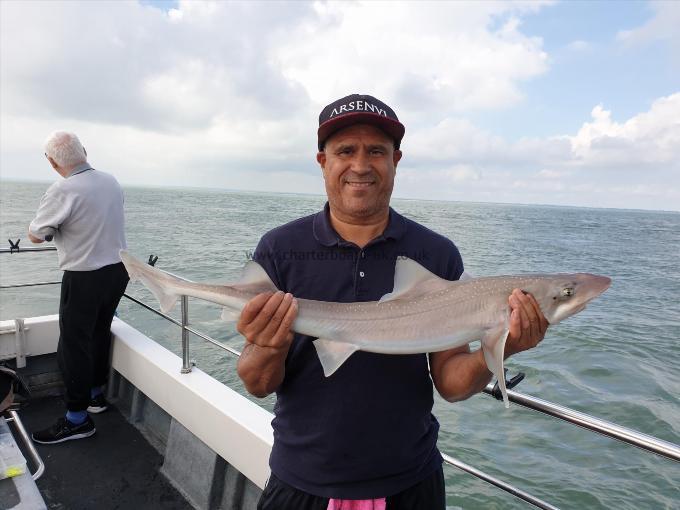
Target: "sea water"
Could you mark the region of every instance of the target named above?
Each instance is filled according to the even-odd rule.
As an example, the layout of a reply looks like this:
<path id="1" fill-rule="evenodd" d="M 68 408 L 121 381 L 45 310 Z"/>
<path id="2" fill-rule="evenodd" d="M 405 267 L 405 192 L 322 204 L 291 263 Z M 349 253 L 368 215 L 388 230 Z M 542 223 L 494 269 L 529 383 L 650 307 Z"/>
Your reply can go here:
<path id="1" fill-rule="evenodd" d="M 671 212 L 408 200 L 394 199 L 391 205 L 401 213 L 454 240 L 463 256 L 466 270 L 477 276 L 539 272 L 590 272 L 611 277 L 613 286 L 581 313 L 550 329 L 539 348 L 512 357 L 505 363 L 511 374 L 521 371 L 527 375 L 517 390 L 680 445 L 680 213 Z M 508 409 L 487 395 L 452 404 L 436 397 L 434 412 L 441 425 L 440 450 L 563 509 L 680 509 L 680 464 L 515 405 Z M 158 256 L 157 266 L 192 280 L 223 283 L 235 280 L 263 232 L 288 221 L 320 210 L 326 199 L 321 196 L 253 193 L 197 189 L 125 188 L 128 249 L 139 258 Z M 48 184 L 1 181 L 0 186 L 0 240 L 22 238 L 21 246 L 27 246 L 26 229 Z M 527 509 L 527 504 L 455 468 L 446 467 L 447 503 L 452 509 Z M 59 281 L 55 252 L 0 255 L 0 284 Z M 0 294 L 0 319 L 57 313 L 59 285 L 3 290 Z M 181 335 L 177 327 L 123 298 L 119 316 L 178 354 Z M 234 357 L 194 336 L 190 352 L 200 368 L 245 395 L 236 373 Z M 231 324 L 222 323 L 218 306 L 191 299 L 189 306 L 192 326 L 232 347 L 242 348 L 243 341 Z M 137 283 L 128 286 L 129 294 L 156 305 L 147 290 Z M 274 400 L 250 398 L 271 411 Z"/>

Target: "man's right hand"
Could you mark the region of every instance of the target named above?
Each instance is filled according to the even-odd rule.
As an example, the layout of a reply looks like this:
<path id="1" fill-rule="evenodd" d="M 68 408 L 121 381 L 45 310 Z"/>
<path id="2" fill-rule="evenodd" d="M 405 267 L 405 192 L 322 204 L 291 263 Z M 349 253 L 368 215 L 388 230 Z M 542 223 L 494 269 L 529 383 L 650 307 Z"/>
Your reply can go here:
<path id="1" fill-rule="evenodd" d="M 298 308 L 297 301 L 292 295 L 280 291 L 275 293 L 265 293 L 257 295 L 246 304 L 237 323 L 237 329 L 246 339 L 246 343 L 238 363 L 237 370 L 247 390 L 252 394 L 259 397 L 265 396 L 276 390 L 283 380 L 285 373 L 285 360 L 293 338 L 291 327 L 297 315 Z"/>

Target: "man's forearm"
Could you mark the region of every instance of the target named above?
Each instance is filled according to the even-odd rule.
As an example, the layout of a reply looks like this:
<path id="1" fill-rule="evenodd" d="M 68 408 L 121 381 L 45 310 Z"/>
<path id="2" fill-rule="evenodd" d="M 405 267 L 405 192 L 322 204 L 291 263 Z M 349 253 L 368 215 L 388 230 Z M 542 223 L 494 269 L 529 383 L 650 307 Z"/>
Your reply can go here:
<path id="1" fill-rule="evenodd" d="M 287 354 L 287 349 L 276 349 L 268 347 L 261 347 L 252 343 L 246 342 L 245 346 L 239 359 L 237 367 L 237 371 L 245 386 L 247 391 L 253 395 L 262 398 L 274 392 L 279 386 L 283 380 L 285 373 L 285 361 Z"/>
<path id="2" fill-rule="evenodd" d="M 445 399 L 451 402 L 464 400 L 484 389 L 491 379 L 492 375 L 487 366 L 481 349 L 471 352 L 461 352 L 449 357 L 437 366 L 437 374 L 433 376 L 437 390 Z"/>

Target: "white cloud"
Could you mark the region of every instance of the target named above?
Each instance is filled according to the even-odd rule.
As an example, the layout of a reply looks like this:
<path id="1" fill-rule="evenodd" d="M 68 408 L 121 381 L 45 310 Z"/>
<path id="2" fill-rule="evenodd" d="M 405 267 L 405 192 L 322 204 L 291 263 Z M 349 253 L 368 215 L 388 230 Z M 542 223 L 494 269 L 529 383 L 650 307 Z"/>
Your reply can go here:
<path id="1" fill-rule="evenodd" d="M 492 160 L 494 155 L 505 153 L 508 149 L 508 143 L 500 137 L 495 136 L 476 127 L 468 120 L 461 118 L 447 118 L 436 124 L 422 128 L 411 134 L 405 142 L 405 146 L 413 157 L 424 162 L 444 162 L 454 160 L 458 162 L 473 162 L 479 159 Z"/>
<path id="2" fill-rule="evenodd" d="M 489 200 L 505 202 L 549 203 L 599 206 L 680 209 L 680 92 L 654 101 L 649 110 L 620 123 L 614 121 L 610 112 L 600 105 L 592 109 L 592 118 L 584 123 L 575 134 L 544 138 L 522 139 L 513 143 L 478 128 L 466 120 L 450 118 L 412 134 L 405 146 L 406 153 L 399 176 L 402 181 L 395 189 L 403 196 L 463 200 Z"/>
<path id="3" fill-rule="evenodd" d="M 635 116 L 623 123 L 616 123 L 611 118 L 611 113 L 599 105 L 592 110 L 592 121 L 584 124 L 575 136 L 570 137 L 574 161 L 584 165 L 599 167 L 634 168 L 638 170 L 651 166 L 663 166 L 672 167 L 680 171 L 680 92 L 669 96 L 656 100 L 649 111 Z"/>
<path id="4" fill-rule="evenodd" d="M 567 45 L 567 49 L 578 52 L 589 50 L 591 48 L 591 44 L 589 42 L 581 40 L 576 40 L 571 42 Z"/>
<path id="5" fill-rule="evenodd" d="M 312 99 L 320 105 L 350 90 L 372 91 L 401 105 L 402 111 L 425 112 L 438 111 L 442 113 L 481 108 L 492 108 L 514 104 L 522 97 L 518 83 L 547 71 L 547 59 L 540 39 L 527 37 L 519 31 L 519 21 L 511 15 L 538 10 L 540 3 L 479 2 L 474 4 L 458 2 L 391 2 L 388 9 L 384 2 L 316 2 L 317 19 L 292 34 L 275 53 L 286 77 L 303 85 Z M 500 28 L 493 30 L 489 28 L 498 19 L 506 19 Z"/>
<path id="6" fill-rule="evenodd" d="M 459 163 L 482 163 L 488 166 L 510 165 L 515 166 L 540 165 L 551 165 L 554 172 L 557 168 L 589 168 L 642 169 L 650 167 L 680 168 L 680 92 L 654 101 L 649 111 L 641 113 L 620 124 L 612 120 L 611 112 L 598 105 L 593 108 L 591 120 L 585 122 L 576 134 L 544 138 L 521 139 L 513 143 L 477 127 L 465 119 L 449 118 L 429 127 L 421 129 L 411 135 L 405 144 L 411 156 L 427 165 Z"/>
<path id="7" fill-rule="evenodd" d="M 680 202 L 678 125 L 680 93 L 656 100 L 649 110 L 620 123 L 601 105 L 576 133 L 509 140 L 476 126 L 466 115 L 522 105 L 523 83 L 549 71 L 542 40 L 522 32 L 522 19 L 546 5 L 538 2 L 217 2 L 184 1 L 167 11 L 132 2 L 0 2 L 0 168 L 2 178 L 53 178 L 42 157 L 42 140 L 57 127 L 77 131 L 97 167 L 114 172 L 124 183 L 204 186 L 281 191 L 323 192 L 314 158 L 317 115 L 324 103 L 350 92 L 372 93 L 395 107 L 408 129 L 396 189 L 397 195 L 428 198 L 629 206 L 629 198 L 641 207 L 677 209 Z M 657 19 L 620 37 L 630 42 L 651 38 L 656 29 L 668 39 L 676 36 L 662 18 L 677 11 L 661 4 Z M 584 41 L 573 41 L 572 50 L 585 50 Z"/>
<path id="8" fill-rule="evenodd" d="M 668 41 L 676 51 L 680 49 L 680 12 L 680 2 L 667 0 L 665 1 L 654 1 L 649 3 L 654 13 L 651 19 L 639 27 L 633 29 L 620 31 L 617 35 L 618 39 L 626 44 L 632 45 L 637 44 L 646 44 L 656 41 Z"/>
<path id="9" fill-rule="evenodd" d="M 184 13 L 179 9 L 173 8 L 168 10 L 167 15 L 171 22 L 175 22 L 176 23 L 180 22 L 182 18 Z"/>
<path id="10" fill-rule="evenodd" d="M 556 180 L 561 179 L 566 176 L 564 172 L 557 171 L 549 169 L 541 169 L 537 174 L 538 178 Z"/>
<path id="11" fill-rule="evenodd" d="M 150 163 L 160 154 L 150 144 L 176 155 L 174 166 L 200 156 L 203 165 L 207 154 L 225 160 L 253 157 L 272 161 L 308 157 L 313 146 L 317 111 L 331 99 L 353 91 L 368 91 L 396 105 L 409 127 L 429 123 L 433 111 L 444 119 L 448 112 L 510 105 L 521 98 L 520 82 L 546 71 L 546 58 L 540 40 L 522 35 L 518 16 L 538 10 L 542 2 L 431 3 L 375 3 L 315 2 L 271 3 L 197 2 L 188 0 L 167 11 L 131 2 L 2 2 L 0 58 L 0 107 L 3 125 L 44 125 L 49 133 L 56 126 L 79 125 L 84 139 L 98 137 L 144 142 L 146 149 L 141 152 L 127 144 L 125 150 Z M 43 140 L 44 132 L 24 134 Z"/>
<path id="12" fill-rule="evenodd" d="M 256 9 L 245 3 L 215 3 L 185 2 L 172 16 L 157 9 L 129 2 L 2 2 L 2 42 L 1 46 L 3 113 L 87 120 L 99 123 L 130 125 L 151 130 L 182 130 L 207 128 L 217 118 L 243 118 L 271 119 L 289 109 L 304 107 L 308 101 L 302 88 L 287 81 L 269 57 L 286 23 L 296 24 L 312 7 L 298 2 L 286 9 L 279 3 L 262 4 Z"/>
<path id="13" fill-rule="evenodd" d="M 418 112 L 425 107 L 444 112 L 512 105 L 522 97 L 518 84 L 547 70 L 540 39 L 523 36 L 513 15 L 538 10 L 540 3 L 487 2 L 475 4 L 435 2 L 427 4 L 366 2 L 294 3 L 267 2 L 253 3 L 183 1 L 169 12 L 129 2 L 46 2 L 2 3 L 2 81 L 6 111 L 77 118 L 156 129 L 207 126 L 216 117 L 251 116 L 283 120 L 312 103 L 315 111 L 332 98 L 357 90 L 370 91 Z M 505 20 L 499 29 L 490 29 L 493 23 Z"/>

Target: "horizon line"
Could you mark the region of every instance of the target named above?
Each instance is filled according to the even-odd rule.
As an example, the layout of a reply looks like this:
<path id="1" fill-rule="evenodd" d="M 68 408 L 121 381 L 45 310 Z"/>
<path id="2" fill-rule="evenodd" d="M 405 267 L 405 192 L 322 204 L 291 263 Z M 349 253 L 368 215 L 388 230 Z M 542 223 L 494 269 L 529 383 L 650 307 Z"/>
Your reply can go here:
<path id="1" fill-rule="evenodd" d="M 680 214 L 680 209 L 675 210 L 669 209 L 625 208 L 617 207 L 607 207 L 597 206 L 523 202 L 502 202 L 471 200 L 461 200 L 445 199 L 402 197 L 396 195 L 392 195 L 391 199 L 428 202 L 447 203 L 478 204 L 547 207 L 623 211 L 655 212 Z M 321 197 L 325 197 L 325 195 L 315 193 L 301 192 L 293 192 L 271 191 L 221 187 L 195 186 L 162 185 L 146 184 L 130 184 L 123 181 L 120 185 L 124 188 L 159 189 L 173 189 L 177 190 L 186 189 L 206 191 L 212 190 L 217 191 L 270 194 L 279 195 L 297 195 Z M 32 183 L 31 184 L 43 183 L 48 184 L 56 181 L 38 179 L 27 179 L 5 178 L 0 175 L 0 182 Z"/>

